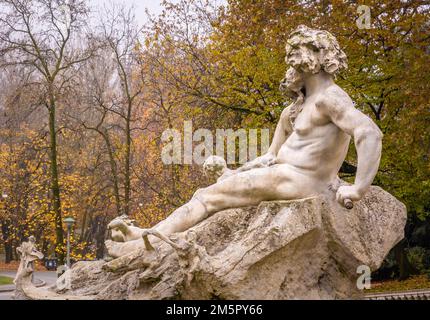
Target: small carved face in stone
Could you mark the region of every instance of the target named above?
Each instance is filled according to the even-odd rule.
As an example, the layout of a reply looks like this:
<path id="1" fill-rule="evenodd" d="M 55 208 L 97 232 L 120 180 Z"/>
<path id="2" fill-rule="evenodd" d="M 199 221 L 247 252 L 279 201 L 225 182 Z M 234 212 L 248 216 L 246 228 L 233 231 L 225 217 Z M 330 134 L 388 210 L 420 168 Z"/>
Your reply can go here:
<path id="1" fill-rule="evenodd" d="M 226 162 L 225 161 L 222 157 L 218 156 L 211 156 L 207 158 L 203 164 L 203 170 L 206 176 L 210 178 L 214 178 L 216 179 L 222 175 L 225 171 L 227 168 Z"/>
<path id="2" fill-rule="evenodd" d="M 113 241 L 118 242 L 125 242 L 125 236 L 121 230 L 116 228 L 114 228 L 110 230 L 110 237 Z"/>
<path id="3" fill-rule="evenodd" d="M 110 237 L 113 240 L 117 242 L 125 242 L 125 237 L 124 233 L 128 227 L 136 225 L 135 224 L 135 220 L 131 219 L 126 215 L 125 214 L 118 217 L 117 217 L 110 222 L 107 227 L 111 234 Z"/>

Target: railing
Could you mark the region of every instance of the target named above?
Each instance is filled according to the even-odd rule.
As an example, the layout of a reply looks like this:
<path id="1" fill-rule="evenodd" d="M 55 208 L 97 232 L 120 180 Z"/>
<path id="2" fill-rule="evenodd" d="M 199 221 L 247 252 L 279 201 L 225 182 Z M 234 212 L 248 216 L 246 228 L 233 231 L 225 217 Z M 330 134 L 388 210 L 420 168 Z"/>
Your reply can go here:
<path id="1" fill-rule="evenodd" d="M 430 289 L 424 289 L 420 290 L 411 290 L 398 292 L 380 293 L 369 294 L 365 295 L 365 299 L 368 300 L 430 300 Z"/>

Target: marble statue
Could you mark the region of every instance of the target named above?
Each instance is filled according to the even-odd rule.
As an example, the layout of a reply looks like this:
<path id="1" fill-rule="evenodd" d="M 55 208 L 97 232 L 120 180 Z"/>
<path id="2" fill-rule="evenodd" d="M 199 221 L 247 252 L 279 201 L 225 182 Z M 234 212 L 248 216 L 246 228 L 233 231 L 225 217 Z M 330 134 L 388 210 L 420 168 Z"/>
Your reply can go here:
<path id="1" fill-rule="evenodd" d="M 14 295 L 14 299 L 21 299 L 25 297 L 23 290 L 28 287 L 35 287 L 32 283 L 33 274 L 34 270 L 34 260 L 42 259 L 44 255 L 36 249 L 35 240 L 35 236 L 30 236 L 27 242 L 23 242 L 16 250 L 20 257 L 20 263 L 14 281 L 16 287 Z"/>
<path id="2" fill-rule="evenodd" d="M 141 229 L 126 215 L 117 217 L 108 226 L 112 239 L 106 241 L 109 258 L 97 261 L 79 261 L 62 276 L 64 281 L 51 288 L 37 290 L 25 287 L 25 296 L 32 299 L 146 300 L 151 299 L 341 299 L 361 298 L 363 291 L 359 289 L 363 277 L 356 271 L 364 268 L 371 272 L 378 269 L 391 249 L 403 238 L 407 215 L 406 206 L 387 192 L 376 186 L 370 186 L 378 169 L 381 153 L 381 132 L 372 120 L 355 108 L 350 98 L 334 81 L 336 74 L 346 66 L 346 57 L 333 36 L 329 32 L 300 26 L 291 34 L 286 46 L 286 61 L 289 67 L 280 87 L 294 102 L 283 110 L 268 152 L 234 170 L 228 169 L 225 160 L 218 156 L 210 156 L 203 165 L 204 173 L 215 182 L 196 191 L 190 201 L 176 210 L 166 219 L 149 229 Z M 346 154 L 352 136 L 355 143 L 358 157 L 357 172 L 354 184 L 349 184 L 336 177 Z"/>
<path id="3" fill-rule="evenodd" d="M 217 182 L 198 191 L 188 203 L 177 209 L 165 219 L 151 229 L 166 235 L 185 231 L 215 213 L 224 209 L 258 205 L 261 201 L 300 199 L 315 196 L 332 187 L 336 181 L 338 172 L 346 156 L 351 137 L 354 139 L 358 157 L 357 172 L 354 184 L 341 186 L 336 190 L 336 200 L 341 204 L 351 209 L 352 203 L 362 199 L 376 175 L 380 161 L 382 134 L 377 125 L 367 116 L 355 108 L 348 94 L 337 85 L 334 80 L 337 73 L 347 67 L 346 56 L 333 35 L 326 31 L 311 29 L 302 25 L 291 33 L 286 45 L 286 63 L 290 66 L 281 84 L 281 89 L 295 101 L 283 110 L 278 123 L 268 152 L 235 170 L 225 170 L 223 163 L 209 163 L 208 167 L 215 166 L 223 171 Z M 120 242 L 108 240 L 106 244 L 109 254 L 113 257 L 119 257 L 143 246 L 143 237 L 156 242 L 160 239 L 151 236 L 151 230 L 140 229 L 123 223 L 120 230 L 124 241 Z"/>

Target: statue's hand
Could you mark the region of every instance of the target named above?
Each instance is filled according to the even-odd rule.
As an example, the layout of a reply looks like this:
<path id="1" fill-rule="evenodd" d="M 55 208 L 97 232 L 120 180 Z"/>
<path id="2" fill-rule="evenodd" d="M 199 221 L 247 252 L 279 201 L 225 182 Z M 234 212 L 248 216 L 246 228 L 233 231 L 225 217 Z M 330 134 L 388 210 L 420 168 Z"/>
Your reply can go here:
<path id="1" fill-rule="evenodd" d="M 277 159 L 276 156 L 268 153 L 268 154 L 265 155 L 263 160 L 262 162 L 263 166 L 271 166 L 277 163 Z"/>
<path id="2" fill-rule="evenodd" d="M 267 167 L 272 165 L 276 164 L 277 159 L 276 156 L 270 153 L 267 153 L 263 155 L 244 165 L 245 168 L 248 164 L 250 167 L 250 169 L 255 168 Z"/>
<path id="3" fill-rule="evenodd" d="M 336 194 L 336 199 L 341 205 L 345 205 L 345 203 L 349 200 L 353 201 L 357 201 L 361 199 L 363 195 L 354 184 L 350 186 L 340 186 L 337 191 Z"/>
<path id="4" fill-rule="evenodd" d="M 262 168 L 271 166 L 277 163 L 277 157 L 271 153 L 267 153 L 257 158 L 247 163 L 246 163 L 241 167 L 236 170 L 237 172 L 241 172 L 250 170 L 256 168 Z"/>

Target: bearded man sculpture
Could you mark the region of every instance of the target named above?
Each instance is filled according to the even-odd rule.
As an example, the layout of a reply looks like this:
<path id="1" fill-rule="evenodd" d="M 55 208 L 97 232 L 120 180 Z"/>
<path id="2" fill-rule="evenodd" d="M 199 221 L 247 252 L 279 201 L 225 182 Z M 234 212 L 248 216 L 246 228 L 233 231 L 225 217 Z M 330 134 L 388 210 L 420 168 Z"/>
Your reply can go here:
<path id="1" fill-rule="evenodd" d="M 150 234 L 162 234 L 166 235 L 187 230 L 214 213 L 229 208 L 259 205 L 260 201 L 299 199 L 317 195 L 325 191 L 336 182 L 338 172 L 346 156 L 351 137 L 354 138 L 358 159 L 357 171 L 354 185 L 339 186 L 336 192 L 336 199 L 342 206 L 361 199 L 371 184 L 377 172 L 381 154 L 382 133 L 372 120 L 354 107 L 352 100 L 334 81 L 335 74 L 347 67 L 346 56 L 333 35 L 326 31 L 311 29 L 305 26 L 300 26 L 290 34 L 286 47 L 286 63 L 290 66 L 280 86 L 294 102 L 283 110 L 278 123 L 268 152 L 236 170 L 226 170 L 216 183 L 199 190 L 188 203 L 177 209 L 169 216 L 151 229 L 133 230 L 134 238 L 126 242 L 106 241 L 108 252 L 112 257 L 118 257 L 144 246 L 143 236 L 147 244 L 148 234 L 151 241 L 160 241 Z"/>

